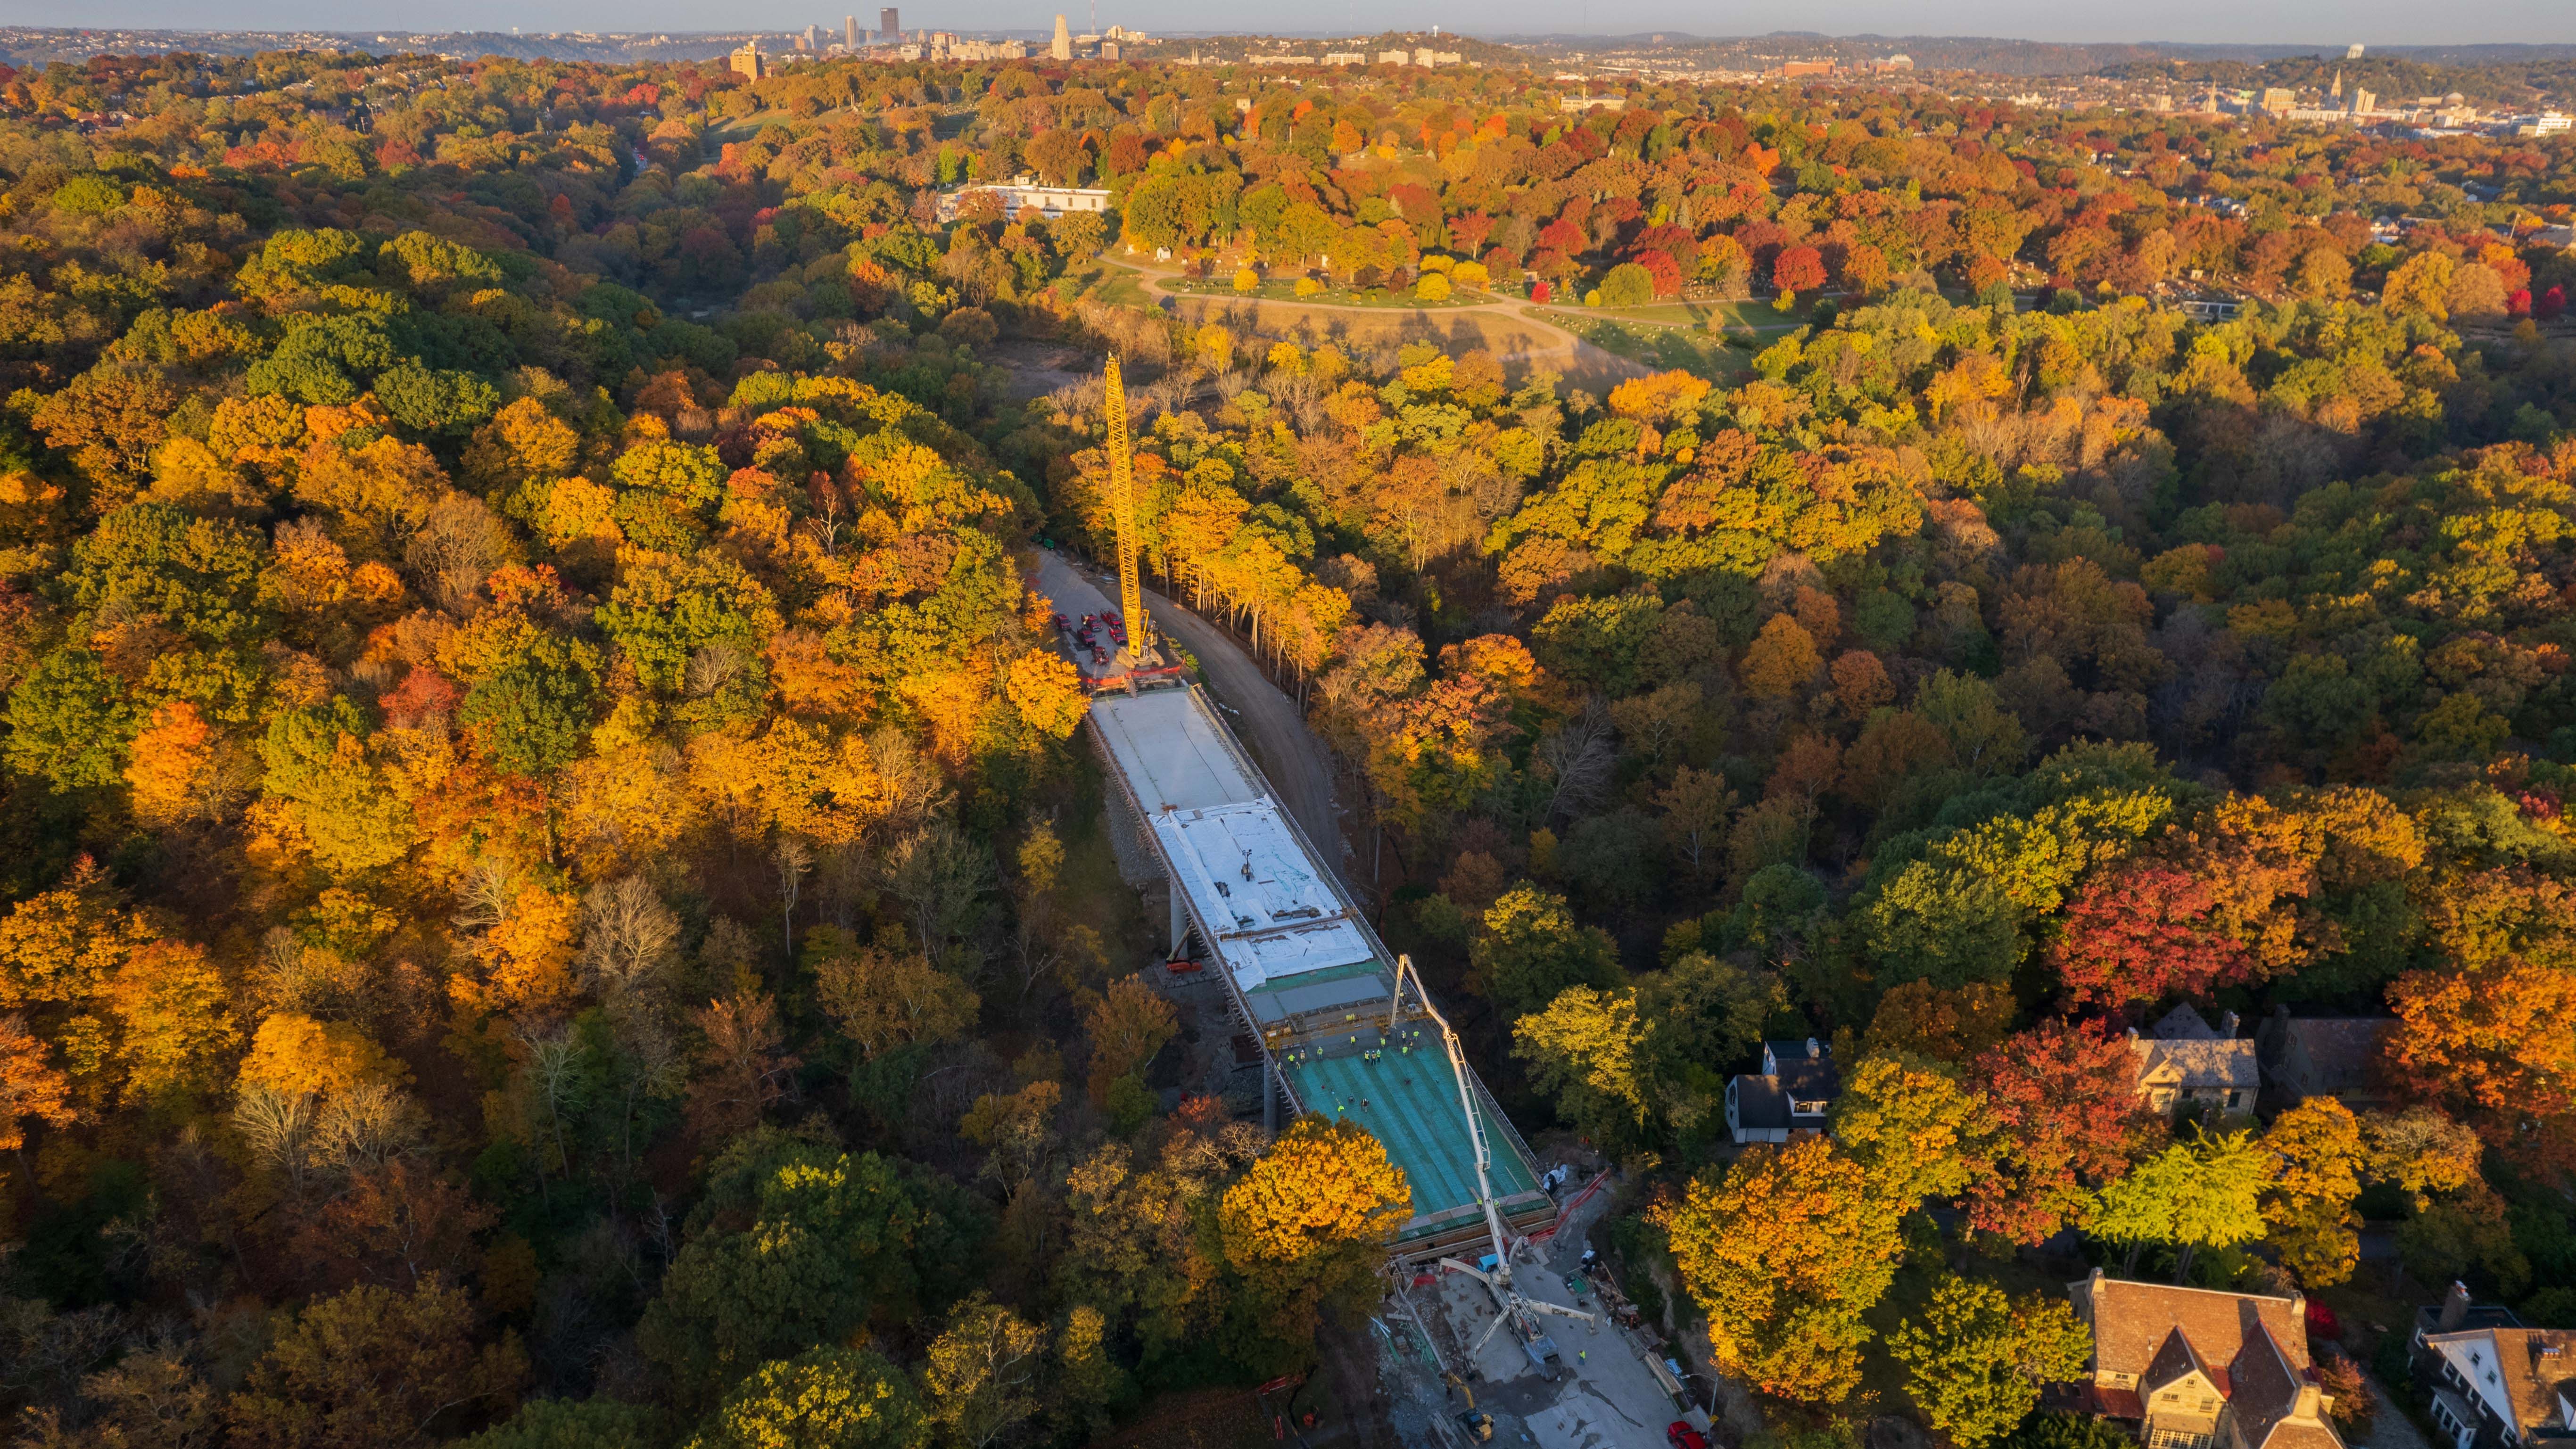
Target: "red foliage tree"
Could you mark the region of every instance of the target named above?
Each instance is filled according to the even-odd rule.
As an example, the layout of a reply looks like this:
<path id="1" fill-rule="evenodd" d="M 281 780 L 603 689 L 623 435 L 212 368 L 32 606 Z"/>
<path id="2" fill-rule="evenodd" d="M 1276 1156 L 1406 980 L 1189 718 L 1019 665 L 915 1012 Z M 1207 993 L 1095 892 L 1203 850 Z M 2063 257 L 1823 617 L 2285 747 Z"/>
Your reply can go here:
<path id="1" fill-rule="evenodd" d="M 1683 280 L 1680 268 L 1669 253 L 1659 250 L 1648 249 L 1637 252 L 1632 259 L 1647 270 L 1654 282 L 1654 294 L 1658 297 L 1671 297 L 1679 295 Z"/>
<path id="2" fill-rule="evenodd" d="M 2124 1175 L 2148 1120 L 2138 1107 L 2133 1056 L 2127 1040 L 2091 1023 L 2051 1019 L 1984 1052 L 1972 1063 L 1968 1082 L 1985 1093 L 1998 1150 L 1992 1169 L 1970 1190 L 1970 1225 L 2026 1245 L 2041 1242 L 2083 1215 L 2100 1187 Z"/>
<path id="3" fill-rule="evenodd" d="M 1774 262 L 1772 270 L 1774 286 L 1785 292 L 1805 292 L 1821 288 L 1826 280 L 1826 270 L 1819 250 L 1808 245 L 1784 248 Z"/>
<path id="4" fill-rule="evenodd" d="M 2159 861 L 2136 859 L 2097 873 L 2065 911 L 2062 935 L 2050 951 L 2052 963 L 2075 1001 L 2118 1005 L 2133 1001 L 2155 1001 L 2172 994 L 2203 995 L 2212 987 L 2243 979 L 2253 964 L 2249 952 L 2210 924 L 2215 894 L 2191 874 Z"/>

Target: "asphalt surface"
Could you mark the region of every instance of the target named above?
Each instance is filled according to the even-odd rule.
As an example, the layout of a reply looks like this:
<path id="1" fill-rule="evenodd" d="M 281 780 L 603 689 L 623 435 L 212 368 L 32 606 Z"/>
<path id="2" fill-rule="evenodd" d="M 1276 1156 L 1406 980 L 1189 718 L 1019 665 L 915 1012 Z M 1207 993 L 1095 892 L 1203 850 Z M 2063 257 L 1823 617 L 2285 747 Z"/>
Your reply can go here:
<path id="1" fill-rule="evenodd" d="M 1348 848 L 1341 829 L 1331 759 L 1325 746 L 1307 727 L 1297 703 L 1271 683 L 1261 666 L 1226 632 L 1149 590 L 1144 599 L 1155 626 L 1197 658 L 1208 694 L 1266 776 L 1273 790 L 1317 848 L 1337 856 L 1329 863 L 1349 879 Z M 1058 553 L 1038 551 L 1038 590 L 1052 601 L 1054 610 L 1074 619 L 1113 608 L 1114 577 L 1084 571 Z M 1087 675 L 1107 672 L 1091 664 L 1086 652 L 1074 660 Z M 1058 642 L 1072 655 L 1070 640 Z"/>

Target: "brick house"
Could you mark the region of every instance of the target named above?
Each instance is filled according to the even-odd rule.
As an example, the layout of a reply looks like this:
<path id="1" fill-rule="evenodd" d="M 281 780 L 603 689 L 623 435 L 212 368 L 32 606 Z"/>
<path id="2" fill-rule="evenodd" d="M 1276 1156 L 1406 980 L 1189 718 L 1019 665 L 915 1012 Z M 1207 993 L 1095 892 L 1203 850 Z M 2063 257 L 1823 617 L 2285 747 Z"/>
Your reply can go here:
<path id="1" fill-rule="evenodd" d="M 2146 1449 L 2345 1449 L 2326 1413 L 2332 1401 L 2320 1388 L 2309 1352 L 2303 1296 L 2276 1297 L 2142 1283 L 2108 1277 L 2099 1270 L 2068 1288 L 2078 1315 L 2093 1331 L 2093 1353 L 2077 1403 L 2102 1417 L 2133 1425 Z"/>

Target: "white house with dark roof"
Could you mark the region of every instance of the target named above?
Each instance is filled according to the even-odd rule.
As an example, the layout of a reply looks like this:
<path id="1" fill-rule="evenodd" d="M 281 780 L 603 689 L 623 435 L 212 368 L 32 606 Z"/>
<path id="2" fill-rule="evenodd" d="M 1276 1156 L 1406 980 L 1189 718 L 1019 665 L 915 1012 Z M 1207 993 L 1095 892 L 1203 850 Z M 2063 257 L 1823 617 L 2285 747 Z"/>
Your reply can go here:
<path id="1" fill-rule="evenodd" d="M 2499 1305 L 2472 1305 L 2466 1287 L 2455 1282 L 2439 1309 L 2420 1309 L 2409 1352 L 2414 1376 L 2430 1400 L 2428 1416 L 2456 1449 L 2536 1449 L 2540 1446 L 2576 1446 L 2576 1331 L 2525 1328 L 2511 1311 Z"/>
<path id="2" fill-rule="evenodd" d="M 1793 1133 L 1804 1131 L 1824 1132 L 1831 1100 L 1839 1094 L 1839 1077 L 1828 1045 L 1812 1037 L 1800 1041 L 1765 1041 L 1760 1075 L 1741 1074 L 1731 1079 L 1725 1093 L 1725 1116 L 1734 1142 L 1787 1142 Z"/>

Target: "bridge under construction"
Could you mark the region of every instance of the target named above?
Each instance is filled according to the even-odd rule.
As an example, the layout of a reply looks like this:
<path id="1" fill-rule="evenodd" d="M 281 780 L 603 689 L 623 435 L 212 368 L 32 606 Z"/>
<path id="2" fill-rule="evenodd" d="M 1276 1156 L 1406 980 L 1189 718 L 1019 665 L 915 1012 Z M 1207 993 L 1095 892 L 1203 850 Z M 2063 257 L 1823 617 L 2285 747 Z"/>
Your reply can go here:
<path id="1" fill-rule="evenodd" d="M 1394 1244 L 1398 1255 L 1424 1261 L 1480 1241 L 1503 1259 L 1513 1237 L 1554 1221 L 1553 1200 L 1539 1188 L 1530 1152 L 1491 1100 L 1409 963 L 1389 953 L 1339 879 L 1177 660 L 1163 652 L 1143 604 L 1126 402 L 1115 357 L 1103 371 L 1107 489 L 1113 525 L 1124 637 L 1113 663 L 1097 655 L 1083 671 L 1093 692 L 1088 724 L 1114 783 L 1111 835 L 1123 876 L 1138 889 L 1168 883 L 1170 956 L 1213 966 L 1241 1035 L 1258 1046 L 1265 1124 L 1277 1128 L 1280 1109 L 1358 1123 L 1376 1137 L 1412 1186 L 1412 1213 Z"/>
<path id="2" fill-rule="evenodd" d="M 1385 947 L 1347 891 L 1196 686 L 1176 684 L 1102 691 L 1090 705 L 1089 726 L 1114 782 L 1111 835 L 1122 873 L 1135 886 L 1168 883 L 1170 954 L 1202 961 L 1222 982 L 1237 1028 L 1260 1045 L 1265 1121 L 1276 1127 L 1280 1109 L 1355 1122 L 1377 1137 L 1412 1185 L 1412 1213 L 1394 1247 L 1408 1259 L 1430 1259 L 1490 1237 L 1487 1207 L 1513 1235 L 1553 1221 L 1554 1203 L 1538 1186 L 1531 1155 L 1455 1046 L 1420 985 Z"/>

